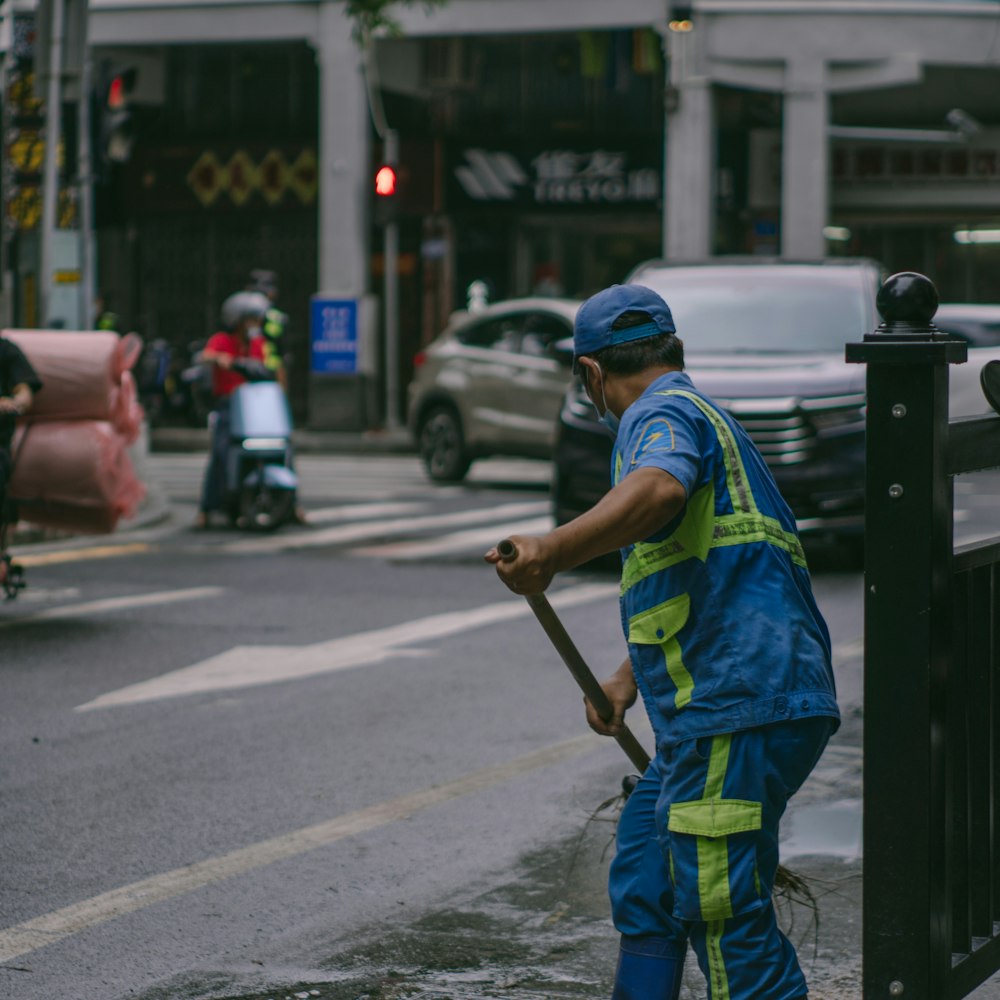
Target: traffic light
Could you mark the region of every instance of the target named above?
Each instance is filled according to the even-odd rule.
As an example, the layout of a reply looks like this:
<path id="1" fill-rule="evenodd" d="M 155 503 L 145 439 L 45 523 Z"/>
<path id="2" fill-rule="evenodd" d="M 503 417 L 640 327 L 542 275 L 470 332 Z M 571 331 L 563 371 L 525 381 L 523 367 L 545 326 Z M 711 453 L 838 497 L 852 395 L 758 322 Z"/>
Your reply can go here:
<path id="1" fill-rule="evenodd" d="M 670 31 L 682 33 L 690 32 L 693 28 L 692 4 L 687 2 L 681 2 L 679 1 L 670 3 L 670 9 L 668 19 L 668 27 Z"/>
<path id="2" fill-rule="evenodd" d="M 380 225 L 385 226 L 396 221 L 398 209 L 399 185 L 399 179 L 396 167 L 389 164 L 383 164 L 376 171 L 374 181 L 375 199 L 374 212 L 376 222 Z"/>
<path id="3" fill-rule="evenodd" d="M 135 134 L 133 110 L 130 104 L 130 98 L 136 83 L 136 72 L 133 67 L 113 73 L 108 79 L 103 91 L 103 100 L 100 108 L 101 120 L 101 154 L 106 163 L 126 163 L 131 155 Z"/>

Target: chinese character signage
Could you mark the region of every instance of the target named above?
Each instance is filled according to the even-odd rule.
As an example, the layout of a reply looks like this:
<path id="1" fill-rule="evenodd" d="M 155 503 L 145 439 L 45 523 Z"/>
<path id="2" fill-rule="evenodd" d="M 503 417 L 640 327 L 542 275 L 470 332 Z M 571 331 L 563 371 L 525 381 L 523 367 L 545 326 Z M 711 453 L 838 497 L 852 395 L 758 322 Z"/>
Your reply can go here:
<path id="1" fill-rule="evenodd" d="M 546 149 L 526 154 L 512 151 L 465 148 L 458 152 L 453 166 L 454 190 L 458 199 L 483 204 L 501 204 L 553 208 L 607 207 L 612 208 L 651 206 L 660 199 L 662 164 L 620 149 L 596 149 L 584 150 Z"/>
<path id="2" fill-rule="evenodd" d="M 310 315 L 311 341 L 311 371 L 315 374 L 352 375 L 358 373 L 358 302 L 354 299 L 334 299 L 315 297 L 311 300 Z"/>

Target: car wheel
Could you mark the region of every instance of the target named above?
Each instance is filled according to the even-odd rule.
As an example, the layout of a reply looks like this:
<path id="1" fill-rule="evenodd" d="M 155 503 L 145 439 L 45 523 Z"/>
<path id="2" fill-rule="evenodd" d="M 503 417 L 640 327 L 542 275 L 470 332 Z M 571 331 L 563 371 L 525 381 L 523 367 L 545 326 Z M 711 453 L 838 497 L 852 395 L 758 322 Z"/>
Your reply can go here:
<path id="1" fill-rule="evenodd" d="M 465 475 L 471 463 L 471 458 L 466 451 L 459 417 L 451 407 L 439 406 L 429 411 L 421 425 L 418 437 L 420 454 L 429 477 L 434 481 L 447 482 L 460 481 Z"/>

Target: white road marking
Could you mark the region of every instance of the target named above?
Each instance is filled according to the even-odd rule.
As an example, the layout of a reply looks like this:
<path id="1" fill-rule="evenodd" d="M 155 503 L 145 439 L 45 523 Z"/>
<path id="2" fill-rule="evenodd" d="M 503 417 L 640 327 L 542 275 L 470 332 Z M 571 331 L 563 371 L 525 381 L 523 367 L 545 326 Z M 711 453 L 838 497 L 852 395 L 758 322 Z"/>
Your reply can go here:
<path id="1" fill-rule="evenodd" d="M 98 600 L 49 608 L 24 616 L 8 619 L 0 619 L 0 628 L 8 627 L 45 620 L 77 618 L 95 614 L 209 598 L 220 596 L 225 592 L 225 588 L 213 586 L 158 592 Z"/>
<path id="2" fill-rule="evenodd" d="M 381 662 L 402 656 L 423 655 L 409 646 L 529 615 L 531 611 L 526 602 L 511 595 L 509 599 L 467 610 L 438 614 L 393 626 L 359 633 L 305 646 L 239 646 L 195 664 L 100 696 L 75 708 L 82 711 L 133 704 L 194 694 L 237 689 L 311 677 Z M 550 594 L 550 603 L 557 608 L 567 608 L 618 595 L 618 586 L 610 584 L 582 584 Z"/>
<path id="3" fill-rule="evenodd" d="M 510 781 L 528 772 L 572 758 L 595 748 L 602 739 L 593 733 L 572 738 L 501 764 L 474 771 L 455 780 L 395 798 L 219 856 L 156 875 L 79 902 L 0 931 L 0 963 L 7 962 L 128 913 L 134 912 L 209 885 L 404 819 L 433 806 Z"/>
<path id="4" fill-rule="evenodd" d="M 464 551 L 477 546 L 482 546 L 483 550 L 501 540 L 496 525 L 452 533 L 429 539 L 396 543 L 352 549 L 352 555 L 400 560 L 415 560 L 431 556 Z M 525 534 L 542 534 L 553 528 L 551 515 L 531 520 L 503 525 L 504 535 Z"/>
<path id="5" fill-rule="evenodd" d="M 412 513 L 426 509 L 428 505 L 424 502 L 387 502 L 383 503 L 358 503 L 311 509 L 307 512 L 311 524 L 330 524 L 338 522 L 361 521 L 373 520 L 380 517 Z"/>
<path id="6" fill-rule="evenodd" d="M 493 507 L 417 517 L 339 526 L 290 535 L 278 535 L 260 539 L 246 539 L 225 545 L 221 549 L 227 553 L 254 554 L 331 544 L 356 542 L 364 539 L 404 534 L 419 530 L 486 522 L 501 523 L 506 519 L 538 515 L 549 509 L 548 501 L 532 501 L 505 504 Z"/>

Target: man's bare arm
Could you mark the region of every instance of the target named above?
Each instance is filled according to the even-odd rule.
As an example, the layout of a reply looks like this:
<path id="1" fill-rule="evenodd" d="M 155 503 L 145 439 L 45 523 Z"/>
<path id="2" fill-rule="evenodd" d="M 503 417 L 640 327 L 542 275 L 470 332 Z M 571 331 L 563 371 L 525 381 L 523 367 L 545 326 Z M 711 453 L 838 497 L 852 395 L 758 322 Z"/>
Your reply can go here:
<path id="1" fill-rule="evenodd" d="M 511 536 L 517 548 L 517 558 L 503 563 L 495 547 L 485 554 L 485 559 L 496 565 L 498 574 L 508 587 L 518 593 L 539 593 L 545 590 L 554 575 L 648 537 L 664 526 L 681 511 L 686 500 L 685 490 L 679 481 L 661 469 L 646 467 L 633 471 L 603 497 L 591 510 L 544 536 Z"/>

